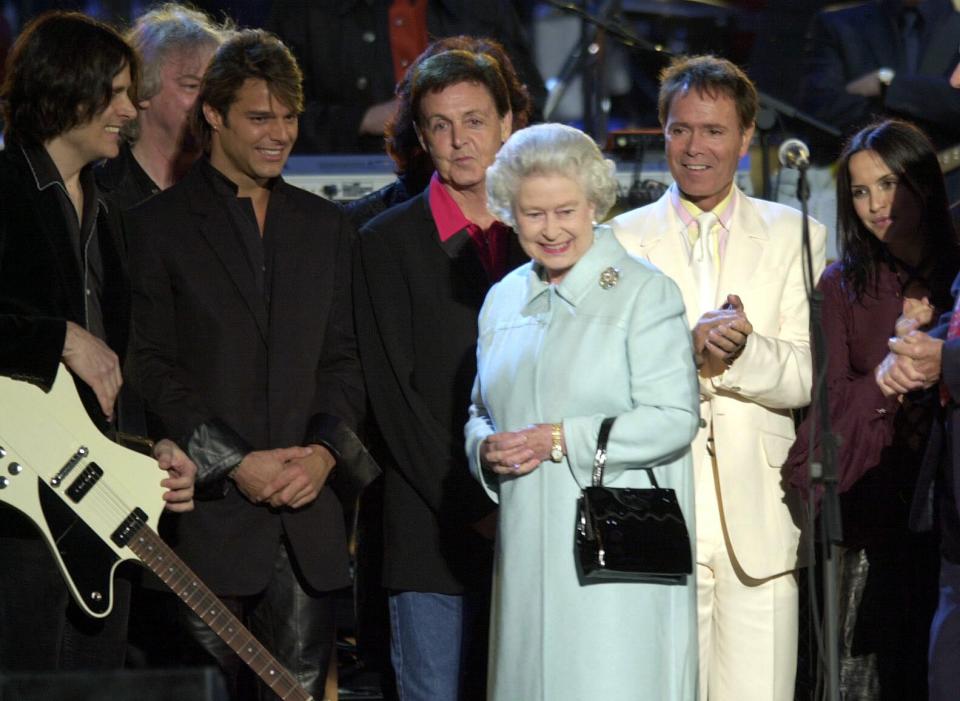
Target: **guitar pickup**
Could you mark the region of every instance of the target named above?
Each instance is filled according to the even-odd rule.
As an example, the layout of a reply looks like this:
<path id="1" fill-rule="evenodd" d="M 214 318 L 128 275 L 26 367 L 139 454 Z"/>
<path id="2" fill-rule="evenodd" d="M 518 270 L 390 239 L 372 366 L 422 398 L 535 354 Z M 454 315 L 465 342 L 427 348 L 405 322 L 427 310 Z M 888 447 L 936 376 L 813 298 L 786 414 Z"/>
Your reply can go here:
<path id="1" fill-rule="evenodd" d="M 121 547 L 127 545 L 132 538 L 148 520 L 147 514 L 137 506 L 111 535 L 111 540 L 117 545 Z"/>
<path id="2" fill-rule="evenodd" d="M 83 498 L 101 478 L 103 475 L 103 471 L 97 463 L 91 462 L 87 466 L 73 482 L 66 491 L 67 496 L 75 503 L 79 503 Z"/>

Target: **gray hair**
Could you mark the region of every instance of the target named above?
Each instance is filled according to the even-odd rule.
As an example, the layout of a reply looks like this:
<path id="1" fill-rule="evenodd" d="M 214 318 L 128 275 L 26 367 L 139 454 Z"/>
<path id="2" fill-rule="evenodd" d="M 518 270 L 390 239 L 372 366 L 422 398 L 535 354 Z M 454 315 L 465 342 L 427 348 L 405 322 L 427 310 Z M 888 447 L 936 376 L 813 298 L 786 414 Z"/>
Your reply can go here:
<path id="1" fill-rule="evenodd" d="M 594 207 L 597 220 L 601 222 L 617 199 L 617 182 L 614 176 L 615 168 L 613 161 L 606 159 L 594 141 L 580 130 L 559 123 L 548 123 L 528 127 L 514 133 L 501 148 L 493 165 L 486 172 L 487 203 L 489 211 L 500 220 L 515 228 L 516 224 L 513 208 L 521 179 L 535 175 L 560 175 L 578 182 L 583 189 L 587 199 Z"/>
<path id="2" fill-rule="evenodd" d="M 217 25 L 207 14 L 179 3 L 169 2 L 155 7 L 138 17 L 125 36 L 142 58 L 142 71 L 138 96 L 139 100 L 147 100 L 159 93 L 161 86 L 161 69 L 168 56 L 174 53 L 188 53 L 206 48 L 215 50 L 228 38 L 234 27 L 229 20 Z M 134 120 L 123 131 L 132 141 L 140 135 L 138 126 Z"/>

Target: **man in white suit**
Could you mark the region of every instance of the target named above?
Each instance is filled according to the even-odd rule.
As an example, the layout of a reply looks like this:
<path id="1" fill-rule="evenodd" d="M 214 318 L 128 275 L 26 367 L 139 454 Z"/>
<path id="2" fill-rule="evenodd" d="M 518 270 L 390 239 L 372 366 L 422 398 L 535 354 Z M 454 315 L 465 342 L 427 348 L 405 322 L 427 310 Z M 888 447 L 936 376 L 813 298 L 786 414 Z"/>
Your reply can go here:
<path id="1" fill-rule="evenodd" d="M 809 404 L 812 376 L 799 211 L 745 196 L 733 183 L 738 161 L 747 153 L 754 130 L 758 94 L 746 74 L 727 60 L 706 56 L 677 60 L 662 73 L 658 112 L 666 140 L 666 156 L 675 183 L 659 201 L 616 218 L 612 223 L 620 241 L 633 254 L 648 259 L 675 280 L 683 293 L 699 368 L 702 427 L 693 445 L 696 486 L 696 529 L 701 701 L 776 701 L 793 699 L 797 649 L 797 581 L 801 510 L 784 487 L 780 470 L 795 436 L 790 410 Z M 826 229 L 811 221 L 814 272 L 818 278 L 824 266 Z"/>

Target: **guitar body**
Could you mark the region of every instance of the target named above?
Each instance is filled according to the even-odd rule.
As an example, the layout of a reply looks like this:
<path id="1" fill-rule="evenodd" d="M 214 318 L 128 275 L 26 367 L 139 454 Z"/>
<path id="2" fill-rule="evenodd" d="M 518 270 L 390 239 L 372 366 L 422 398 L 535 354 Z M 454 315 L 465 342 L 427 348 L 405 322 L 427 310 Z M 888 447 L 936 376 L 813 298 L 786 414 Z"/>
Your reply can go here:
<path id="1" fill-rule="evenodd" d="M 155 528 L 163 507 L 161 481 L 163 477 L 154 460 L 116 445 L 95 428 L 78 397 L 71 374 L 62 365 L 49 394 L 32 384 L 0 376 L 0 447 L 6 454 L 0 458 L 0 500 L 29 516 L 45 539 L 77 603 L 92 617 L 108 616 L 113 604 L 113 573 L 122 560 L 139 560 L 130 550 L 98 535 L 112 533 L 128 514 L 125 505 L 135 505 L 148 514 L 148 520 Z M 68 495 L 68 489 L 81 490 L 81 481 L 93 482 L 76 500 Z M 76 464 L 54 485 L 54 478 L 74 459 Z M 85 447 L 87 455 L 74 457 Z M 95 478 L 98 466 L 104 474 Z"/>
<path id="2" fill-rule="evenodd" d="M 22 512 L 36 525 L 48 545 L 76 602 L 91 616 L 104 618 L 113 606 L 113 572 L 123 560 L 134 560 L 151 570 L 225 642 L 277 696 L 285 701 L 312 701 L 312 697 L 158 536 L 155 529 L 163 508 L 161 473 L 154 460 L 115 444 L 100 433 L 86 414 L 69 371 L 62 365 L 49 393 L 31 384 L 0 376 L 0 500 Z"/>

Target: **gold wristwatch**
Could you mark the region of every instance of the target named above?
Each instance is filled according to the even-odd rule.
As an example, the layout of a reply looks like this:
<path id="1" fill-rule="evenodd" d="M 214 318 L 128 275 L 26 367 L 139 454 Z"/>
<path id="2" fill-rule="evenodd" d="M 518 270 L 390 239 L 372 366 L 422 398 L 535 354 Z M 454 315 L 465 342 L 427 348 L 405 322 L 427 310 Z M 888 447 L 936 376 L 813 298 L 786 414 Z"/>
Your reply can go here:
<path id="1" fill-rule="evenodd" d="M 562 462 L 563 456 L 562 433 L 562 423 L 556 423 L 552 425 L 551 430 L 552 444 L 550 452 L 550 458 L 552 462 L 558 463 Z"/>

